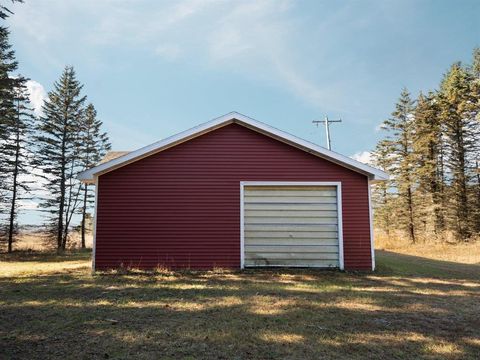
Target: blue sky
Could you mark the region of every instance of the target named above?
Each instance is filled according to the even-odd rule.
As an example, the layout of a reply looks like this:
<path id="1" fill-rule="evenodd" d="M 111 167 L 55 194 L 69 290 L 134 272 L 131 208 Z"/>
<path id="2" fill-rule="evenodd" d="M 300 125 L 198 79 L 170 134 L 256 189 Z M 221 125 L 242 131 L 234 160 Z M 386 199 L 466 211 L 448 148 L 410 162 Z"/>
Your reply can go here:
<path id="1" fill-rule="evenodd" d="M 343 123 L 332 125 L 332 149 L 349 156 L 371 150 L 380 136 L 377 127 L 390 113 L 403 86 L 415 93 L 437 87 L 442 75 L 451 63 L 458 60 L 468 62 L 474 47 L 480 45 L 480 1 L 405 0 L 393 1 L 223 1 L 59 0 L 28 0 L 23 4 L 12 6 L 15 13 L 8 21 L 21 72 L 32 79 L 31 87 L 34 105 L 38 106 L 66 64 L 74 66 L 88 98 L 95 105 L 116 150 L 132 150 L 231 111 L 237 111 L 311 141 L 325 145 L 324 130 L 313 126 L 310 121 L 328 116 L 343 119 Z"/>

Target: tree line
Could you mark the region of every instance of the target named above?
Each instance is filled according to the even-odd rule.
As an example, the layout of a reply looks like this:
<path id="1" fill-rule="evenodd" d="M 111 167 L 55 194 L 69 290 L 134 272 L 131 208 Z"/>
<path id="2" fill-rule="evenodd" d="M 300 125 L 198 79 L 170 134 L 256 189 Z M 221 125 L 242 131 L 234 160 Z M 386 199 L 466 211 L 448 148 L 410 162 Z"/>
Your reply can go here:
<path id="1" fill-rule="evenodd" d="M 102 129 L 102 122 L 97 117 L 97 113 L 93 104 L 87 102 L 87 98 L 82 92 L 83 86 L 77 79 L 73 66 L 66 66 L 60 77 L 54 84 L 42 108 L 42 115 L 36 117 L 29 102 L 29 95 L 26 84 L 29 79 L 17 73 L 19 65 L 9 40 L 10 30 L 3 24 L 0 28 L 0 227 L 0 240 L 6 243 L 7 251 L 11 252 L 18 233 L 18 217 L 22 201 L 31 198 L 35 183 L 43 184 L 39 207 L 45 213 L 48 237 L 53 240 L 58 250 L 65 250 L 69 239 L 74 215 L 80 216 L 81 247 L 85 247 L 86 220 L 93 201 L 92 189 L 86 184 L 81 184 L 76 178 L 78 173 L 93 166 L 101 160 L 110 147 L 108 136 Z M 6 20 L 12 13 L 6 6 L 0 6 L 0 19 Z"/>
<path id="2" fill-rule="evenodd" d="M 407 238 L 414 243 L 420 240 L 435 239 L 446 241 L 467 241 L 478 238 L 480 231 L 480 49 L 473 50 L 473 58 L 471 64 L 453 63 L 440 81 L 438 89 L 420 94 L 414 100 L 407 89 L 403 89 L 391 117 L 382 123 L 382 130 L 385 136 L 378 143 L 373 153 L 373 165 L 388 172 L 392 178 L 388 181 L 374 185 L 373 196 L 375 214 L 374 219 L 376 228 L 389 237 L 396 233 Z"/>

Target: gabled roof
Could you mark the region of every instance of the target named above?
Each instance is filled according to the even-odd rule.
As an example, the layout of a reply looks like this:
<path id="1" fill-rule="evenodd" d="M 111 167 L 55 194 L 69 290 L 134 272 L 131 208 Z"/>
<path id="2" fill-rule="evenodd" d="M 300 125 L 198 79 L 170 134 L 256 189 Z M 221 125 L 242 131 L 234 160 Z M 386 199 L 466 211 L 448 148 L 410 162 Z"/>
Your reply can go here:
<path id="1" fill-rule="evenodd" d="M 96 177 L 154 154 L 229 124 L 235 123 L 303 150 L 312 154 L 368 176 L 370 180 L 387 180 L 389 177 L 387 173 L 340 154 L 317 145 L 236 112 L 232 112 L 177 134 L 121 156 L 96 166 L 79 174 L 78 178 L 84 182 L 93 182 Z"/>

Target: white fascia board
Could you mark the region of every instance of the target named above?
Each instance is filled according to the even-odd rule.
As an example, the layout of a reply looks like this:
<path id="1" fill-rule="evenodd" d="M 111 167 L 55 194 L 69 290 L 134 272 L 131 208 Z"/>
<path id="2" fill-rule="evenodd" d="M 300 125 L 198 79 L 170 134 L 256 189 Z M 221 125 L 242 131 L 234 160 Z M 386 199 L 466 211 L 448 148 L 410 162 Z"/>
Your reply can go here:
<path id="1" fill-rule="evenodd" d="M 77 178 L 85 182 L 89 182 L 93 180 L 94 176 L 98 176 L 171 147 L 231 123 L 237 123 L 268 136 L 272 137 L 280 141 L 284 142 L 320 157 L 324 158 L 340 165 L 368 176 L 370 180 L 388 180 L 389 176 L 384 172 L 355 160 L 307 141 L 285 132 L 236 112 L 232 112 L 227 114 L 152 144 L 102 164 L 80 173 Z"/>

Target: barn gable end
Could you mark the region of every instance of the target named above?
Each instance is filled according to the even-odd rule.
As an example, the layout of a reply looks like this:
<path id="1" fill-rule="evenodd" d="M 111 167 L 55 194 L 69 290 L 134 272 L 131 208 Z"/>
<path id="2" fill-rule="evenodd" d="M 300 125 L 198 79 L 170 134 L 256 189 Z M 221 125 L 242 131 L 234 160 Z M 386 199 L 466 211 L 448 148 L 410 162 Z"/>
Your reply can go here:
<path id="1" fill-rule="evenodd" d="M 162 151 L 227 125 L 235 123 L 243 126 L 320 157 L 360 173 L 368 176 L 371 181 L 388 180 L 388 174 L 382 171 L 345 156 L 312 143 L 258 121 L 236 112 L 235 111 L 190 129 L 162 140 L 98 165 L 79 174 L 79 179 L 87 183 L 94 182 L 95 177 Z"/>
<path id="2" fill-rule="evenodd" d="M 352 169 L 310 153 L 300 148 L 261 133 L 245 126 L 232 122 L 171 147 L 103 172 L 86 174 L 96 178 L 97 188 L 96 226 L 94 262 L 97 269 L 115 268 L 121 265 L 144 268 L 163 266 L 174 268 L 199 268 L 228 267 L 237 268 L 241 266 L 241 205 L 240 182 L 341 182 L 341 191 L 343 243 L 343 258 L 345 269 L 372 269 L 373 265 L 371 241 L 371 228 L 369 206 L 369 179 L 383 175 L 362 173 L 366 168 Z"/>

